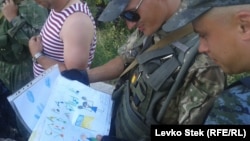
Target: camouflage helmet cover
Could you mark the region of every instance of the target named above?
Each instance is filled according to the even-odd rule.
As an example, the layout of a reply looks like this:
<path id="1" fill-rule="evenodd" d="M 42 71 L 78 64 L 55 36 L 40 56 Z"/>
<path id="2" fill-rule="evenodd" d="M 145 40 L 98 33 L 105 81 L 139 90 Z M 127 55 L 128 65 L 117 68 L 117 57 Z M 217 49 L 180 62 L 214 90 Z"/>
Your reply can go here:
<path id="1" fill-rule="evenodd" d="M 99 21 L 108 22 L 106 21 L 111 21 L 115 19 L 121 14 L 128 4 L 130 0 L 111 0 L 101 14 L 98 19 Z"/>
<path id="2" fill-rule="evenodd" d="M 163 26 L 163 30 L 167 32 L 170 32 L 180 28 L 186 25 L 194 20 L 214 7 L 231 6 L 235 5 L 250 4 L 250 0 L 183 0 L 180 8 L 178 12 L 173 15 Z"/>

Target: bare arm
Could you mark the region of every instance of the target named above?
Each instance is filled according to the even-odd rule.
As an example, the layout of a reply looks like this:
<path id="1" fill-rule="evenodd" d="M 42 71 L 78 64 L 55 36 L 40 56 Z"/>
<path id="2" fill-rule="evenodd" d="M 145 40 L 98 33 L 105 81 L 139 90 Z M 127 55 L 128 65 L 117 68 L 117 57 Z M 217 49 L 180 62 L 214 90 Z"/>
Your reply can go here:
<path id="1" fill-rule="evenodd" d="M 94 34 L 94 26 L 90 18 L 90 17 L 83 13 L 78 13 L 72 14 L 72 15 L 68 17 L 63 26 L 60 36 L 62 39 L 64 43 L 64 55 L 65 65 L 66 69 L 70 69 L 75 68 L 80 69 L 82 70 L 87 68 L 88 66 L 88 61 L 91 42 L 92 42 Z"/>
<path id="2" fill-rule="evenodd" d="M 79 12 L 79 13 L 72 14 L 72 15 L 68 17 L 63 26 L 60 35 L 61 39 L 62 38 L 64 45 L 64 63 L 61 63 L 46 56 L 39 57 L 38 62 L 38 63 L 42 65 L 44 69 L 47 69 L 52 66 L 56 64 L 58 64 L 60 69 L 60 71 L 62 71 L 70 69 L 78 69 L 83 70 L 87 68 L 89 55 L 90 45 L 94 35 L 94 27 L 91 20 L 88 16 L 84 14 Z M 32 55 L 33 56 L 38 52 L 42 52 L 42 42 L 41 37 L 36 36 L 38 37 L 32 37 L 29 42 L 29 48 Z"/>
<path id="3" fill-rule="evenodd" d="M 88 74 L 89 80 L 91 83 L 94 82 L 110 80 L 120 77 L 118 76 L 123 72 L 124 68 L 124 64 L 123 59 L 119 56 L 117 56 L 117 57 L 111 60 L 105 64 L 101 66 L 88 70 Z"/>

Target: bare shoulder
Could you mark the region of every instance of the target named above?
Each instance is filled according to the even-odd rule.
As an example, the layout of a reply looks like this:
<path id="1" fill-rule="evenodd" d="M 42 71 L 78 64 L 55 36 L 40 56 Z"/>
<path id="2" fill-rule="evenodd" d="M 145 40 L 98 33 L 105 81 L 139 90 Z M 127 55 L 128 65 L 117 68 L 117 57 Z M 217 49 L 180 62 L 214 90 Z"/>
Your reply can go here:
<path id="1" fill-rule="evenodd" d="M 82 24 L 86 25 L 84 24 L 89 25 L 93 25 L 93 22 L 91 18 L 86 14 L 81 12 L 77 12 L 72 14 L 65 20 L 65 24 L 74 24 L 76 25 L 81 24 L 82 26 Z"/>
<path id="2" fill-rule="evenodd" d="M 80 35 L 86 33 L 87 33 L 91 35 L 93 34 L 95 29 L 94 24 L 89 16 L 81 12 L 76 12 L 68 17 L 65 21 L 62 28 L 61 32 L 61 36 L 65 35 L 66 36 L 71 36 L 70 33 L 74 34 L 72 35 L 82 36 L 84 35 Z M 83 32 L 78 32 L 80 31 L 85 31 Z"/>

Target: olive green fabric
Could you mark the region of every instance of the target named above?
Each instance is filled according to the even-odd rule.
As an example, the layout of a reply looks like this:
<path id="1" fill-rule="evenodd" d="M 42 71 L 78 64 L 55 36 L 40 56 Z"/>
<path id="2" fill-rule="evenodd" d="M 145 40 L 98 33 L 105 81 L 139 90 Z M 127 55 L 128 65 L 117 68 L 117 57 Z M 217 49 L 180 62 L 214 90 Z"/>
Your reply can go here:
<path id="1" fill-rule="evenodd" d="M 39 35 L 41 29 L 48 15 L 48 10 L 43 8 L 31 0 L 25 0 L 18 3 L 18 16 L 14 18 L 10 23 L 4 17 L 2 13 L 0 13 L 0 78 L 9 89 L 13 92 L 19 89 L 31 80 L 33 79 L 33 74 L 31 58 L 28 47 L 28 42 L 30 38 L 35 35 Z"/>

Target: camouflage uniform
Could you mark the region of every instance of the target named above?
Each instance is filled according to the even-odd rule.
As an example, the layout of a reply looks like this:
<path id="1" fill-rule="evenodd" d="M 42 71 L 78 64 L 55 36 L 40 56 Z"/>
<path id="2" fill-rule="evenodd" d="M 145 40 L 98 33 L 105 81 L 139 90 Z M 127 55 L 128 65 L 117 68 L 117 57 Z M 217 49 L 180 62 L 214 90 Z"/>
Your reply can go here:
<path id="1" fill-rule="evenodd" d="M 226 77 L 219 67 L 213 63 L 213 61 L 203 54 L 198 54 L 195 58 L 194 62 L 188 70 L 188 72 L 182 84 L 183 84 L 178 90 L 170 102 L 166 111 L 161 121 L 160 122 L 156 121 L 147 123 L 147 117 L 150 113 L 150 108 L 153 103 L 153 95 L 162 95 L 158 100 L 155 107 L 151 109 L 152 119 L 155 120 L 163 101 L 166 97 L 169 91 L 170 87 L 163 87 L 156 90 L 148 85 L 147 78 L 143 77 L 143 75 L 139 74 L 141 65 L 138 65 L 129 72 L 127 74 L 125 79 L 121 80 L 113 94 L 113 97 L 118 108 L 115 114 L 115 133 L 118 138 L 120 138 L 132 141 L 142 139 L 142 138 L 147 139 L 150 131 L 145 127 L 138 127 L 145 131 L 141 131 L 137 136 L 135 132 L 130 134 L 130 130 L 142 130 L 135 127 L 142 121 L 133 121 L 133 116 L 139 116 L 145 124 L 203 124 L 205 116 L 212 105 L 213 101 L 224 88 L 226 80 Z M 128 64 L 139 56 L 145 54 L 144 50 L 147 43 L 146 38 L 151 38 L 142 35 L 139 31 L 135 31 L 129 39 L 127 43 L 121 47 L 118 51 L 122 57 Z M 178 40 L 180 43 L 189 47 L 193 47 L 195 43 L 197 43 L 199 39 L 195 33 L 192 33 Z M 152 36 L 152 45 L 164 37 L 167 33 L 161 30 L 156 33 Z M 156 68 L 152 60 L 151 63 L 148 67 L 154 72 Z M 134 82 L 134 76 L 136 76 L 136 81 L 142 81 L 139 89 Z M 123 109 L 129 109 L 128 105 L 129 103 L 134 115 Z M 175 46 L 173 43 L 163 48 L 167 48 Z M 120 94 L 121 98 L 117 98 Z M 138 95 L 139 98 L 134 98 Z M 127 101 L 123 99 L 130 99 Z M 163 77 L 158 75 L 157 77 Z"/>
<path id="2" fill-rule="evenodd" d="M 19 15 L 13 19 L 10 23 L 5 19 L 2 13 L 0 13 L 0 23 L 1 21 L 0 28 L 0 78 L 9 89 L 13 92 L 19 89 L 31 80 L 33 79 L 33 75 L 32 62 L 28 47 L 28 42 L 30 37 L 34 35 L 38 35 L 48 15 L 48 11 L 38 5 L 32 0 L 23 0 L 18 5 L 18 10 Z"/>
<path id="3" fill-rule="evenodd" d="M 247 85 L 243 83 L 240 82 L 242 81 L 237 82 L 228 88 L 224 91 L 222 93 L 216 100 L 213 107 L 209 113 L 207 118 L 205 122 L 205 124 L 227 124 L 246 125 L 250 124 L 250 84 L 250 77 L 247 77 L 243 80 L 248 80 Z"/>
<path id="4" fill-rule="evenodd" d="M 17 140 L 22 141 L 22 136 L 17 132 L 16 118 L 13 110 L 10 106 L 6 98 L 9 95 L 19 89 L 31 80 L 33 79 L 32 61 L 28 46 L 28 42 L 30 38 L 35 35 L 38 35 L 48 15 L 48 10 L 43 8 L 38 5 L 32 0 L 25 0 L 20 2 L 17 2 L 19 15 L 9 22 L 5 19 L 2 13 L 0 13 L 0 76 L 0 103 L 1 101 L 0 110 L 0 137 L 8 138 L 12 138 Z"/>

